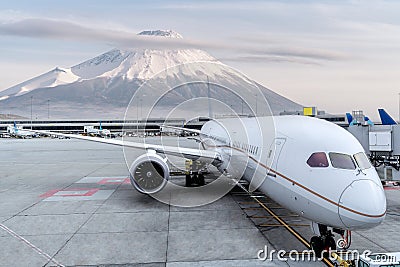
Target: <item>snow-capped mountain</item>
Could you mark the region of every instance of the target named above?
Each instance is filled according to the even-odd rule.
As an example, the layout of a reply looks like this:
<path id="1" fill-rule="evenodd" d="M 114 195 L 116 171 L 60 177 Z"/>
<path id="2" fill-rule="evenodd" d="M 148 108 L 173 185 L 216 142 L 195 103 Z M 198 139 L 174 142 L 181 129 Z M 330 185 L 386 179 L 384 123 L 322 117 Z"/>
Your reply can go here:
<path id="1" fill-rule="evenodd" d="M 148 80 L 161 71 L 167 68 L 186 63 L 200 61 L 216 61 L 214 58 L 204 51 L 194 49 L 174 50 L 149 50 L 151 49 L 129 51 L 116 49 L 110 51 L 92 59 L 75 66 L 71 68 L 72 72 L 83 79 L 92 79 L 98 77 L 113 78 L 120 77 L 124 79 L 131 80 L 135 79 Z"/>
<path id="2" fill-rule="evenodd" d="M 72 83 L 77 81 L 81 78 L 76 75 L 69 69 L 64 69 L 58 67 L 48 72 L 26 81 L 22 83 L 12 87 L 0 93 L 1 97 L 4 99 L 15 96 L 20 96 L 28 93 L 36 89 L 41 88 L 46 88 L 55 87 L 59 85 L 67 84 Z"/>
<path id="3" fill-rule="evenodd" d="M 220 81 L 225 85 L 236 88 L 244 88 L 254 83 L 243 75 L 229 68 L 204 51 L 196 49 L 163 50 L 147 49 L 131 49 L 127 50 L 113 49 L 94 58 L 69 68 L 56 68 L 48 72 L 0 92 L 0 105 L 14 113 L 25 116 L 29 114 L 30 102 L 34 99 L 35 110 L 40 118 L 45 111 L 45 103 L 51 101 L 53 109 L 52 117 L 70 117 L 74 114 L 94 118 L 104 117 L 113 118 L 120 118 L 135 91 L 145 82 L 151 79 L 164 70 L 164 75 L 156 78 L 166 85 L 183 83 L 189 78 L 206 77 L 217 83 Z M 275 114 L 285 110 L 300 110 L 301 106 L 261 86 L 263 92 L 269 101 L 272 109 Z M 195 85 L 179 89 L 166 99 L 165 105 L 173 106 L 183 99 L 188 99 L 198 96 L 207 96 L 206 88 Z M 182 38 L 181 34 L 171 31 L 158 31 L 144 31 L 138 34 L 147 38 Z M 234 106 L 236 100 L 225 93 L 215 91 L 213 95 L 218 95 L 220 99 Z M 150 88 L 148 94 L 158 93 L 156 88 Z M 214 64 L 186 64 L 194 62 L 209 62 Z M 104 110 L 108 110 L 110 114 L 104 114 Z"/>

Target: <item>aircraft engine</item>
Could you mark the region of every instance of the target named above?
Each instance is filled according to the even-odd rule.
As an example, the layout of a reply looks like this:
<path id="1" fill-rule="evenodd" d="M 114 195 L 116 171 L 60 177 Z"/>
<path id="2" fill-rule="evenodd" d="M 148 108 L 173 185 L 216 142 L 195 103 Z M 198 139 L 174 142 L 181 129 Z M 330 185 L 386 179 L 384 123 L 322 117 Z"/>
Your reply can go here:
<path id="1" fill-rule="evenodd" d="M 146 194 L 151 194 L 159 192 L 167 184 L 169 177 L 170 171 L 165 159 L 155 153 L 156 152 L 151 153 L 151 152 L 138 157 L 132 164 L 129 171 L 131 184 L 140 192 Z"/>

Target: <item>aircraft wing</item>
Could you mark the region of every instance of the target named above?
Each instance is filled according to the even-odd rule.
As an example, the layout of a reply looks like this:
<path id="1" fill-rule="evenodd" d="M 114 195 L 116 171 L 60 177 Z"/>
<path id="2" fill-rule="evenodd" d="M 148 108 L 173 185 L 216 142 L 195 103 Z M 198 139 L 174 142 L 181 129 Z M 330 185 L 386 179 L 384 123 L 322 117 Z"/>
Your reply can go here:
<path id="1" fill-rule="evenodd" d="M 30 131 L 34 133 L 38 133 L 46 135 L 53 135 L 83 140 L 114 145 L 127 147 L 146 150 L 153 150 L 157 152 L 157 153 L 175 156 L 181 157 L 194 160 L 198 160 L 207 163 L 221 162 L 222 159 L 219 153 L 213 151 L 196 149 L 171 146 L 167 146 L 148 144 L 136 142 L 127 141 L 111 139 L 107 139 L 95 137 L 84 136 L 72 134 L 66 134 L 44 131 Z"/>

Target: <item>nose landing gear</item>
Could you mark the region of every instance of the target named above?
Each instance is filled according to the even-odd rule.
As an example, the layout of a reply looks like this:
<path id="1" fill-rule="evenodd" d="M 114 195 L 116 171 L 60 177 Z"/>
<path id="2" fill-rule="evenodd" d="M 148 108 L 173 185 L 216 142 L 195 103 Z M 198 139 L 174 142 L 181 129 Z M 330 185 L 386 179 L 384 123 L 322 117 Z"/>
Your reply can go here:
<path id="1" fill-rule="evenodd" d="M 319 224 L 312 222 L 311 226 L 312 230 L 316 235 L 311 238 L 310 244 L 311 248 L 315 253 L 315 255 L 319 257 L 324 256 L 329 256 L 324 253 L 335 250 L 346 250 L 350 247 L 351 243 L 351 230 L 345 230 L 333 228 L 330 231 L 326 225 Z M 333 233 L 338 233 L 341 237 L 336 243 Z"/>
<path id="2" fill-rule="evenodd" d="M 326 256 L 321 254 L 325 252 L 332 250 L 336 250 L 336 243 L 333 235 L 326 225 L 322 225 L 318 224 L 319 236 L 313 236 L 311 239 L 310 244 L 311 248 L 315 253 L 317 257 Z"/>

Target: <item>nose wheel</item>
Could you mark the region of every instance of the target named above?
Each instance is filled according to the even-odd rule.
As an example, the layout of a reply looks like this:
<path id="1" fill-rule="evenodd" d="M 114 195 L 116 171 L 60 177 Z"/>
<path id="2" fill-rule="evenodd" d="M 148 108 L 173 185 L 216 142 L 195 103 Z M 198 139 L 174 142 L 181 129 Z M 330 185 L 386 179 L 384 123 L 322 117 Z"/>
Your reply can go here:
<path id="1" fill-rule="evenodd" d="M 310 244 L 311 248 L 315 253 L 317 257 L 326 256 L 325 253 L 329 252 L 330 251 L 336 250 L 336 244 L 333 235 L 331 236 L 313 236 L 311 239 Z M 322 253 L 324 253 L 325 254 L 323 256 Z"/>
<path id="2" fill-rule="evenodd" d="M 336 250 L 336 243 L 334 237 L 334 236 L 331 231 L 332 230 L 328 230 L 328 227 L 324 225 L 319 225 L 319 229 L 320 235 L 318 236 L 314 236 L 311 238 L 310 243 L 311 248 L 315 253 L 317 257 L 325 256 L 329 256 L 324 254 L 330 251 L 335 250 Z"/>

